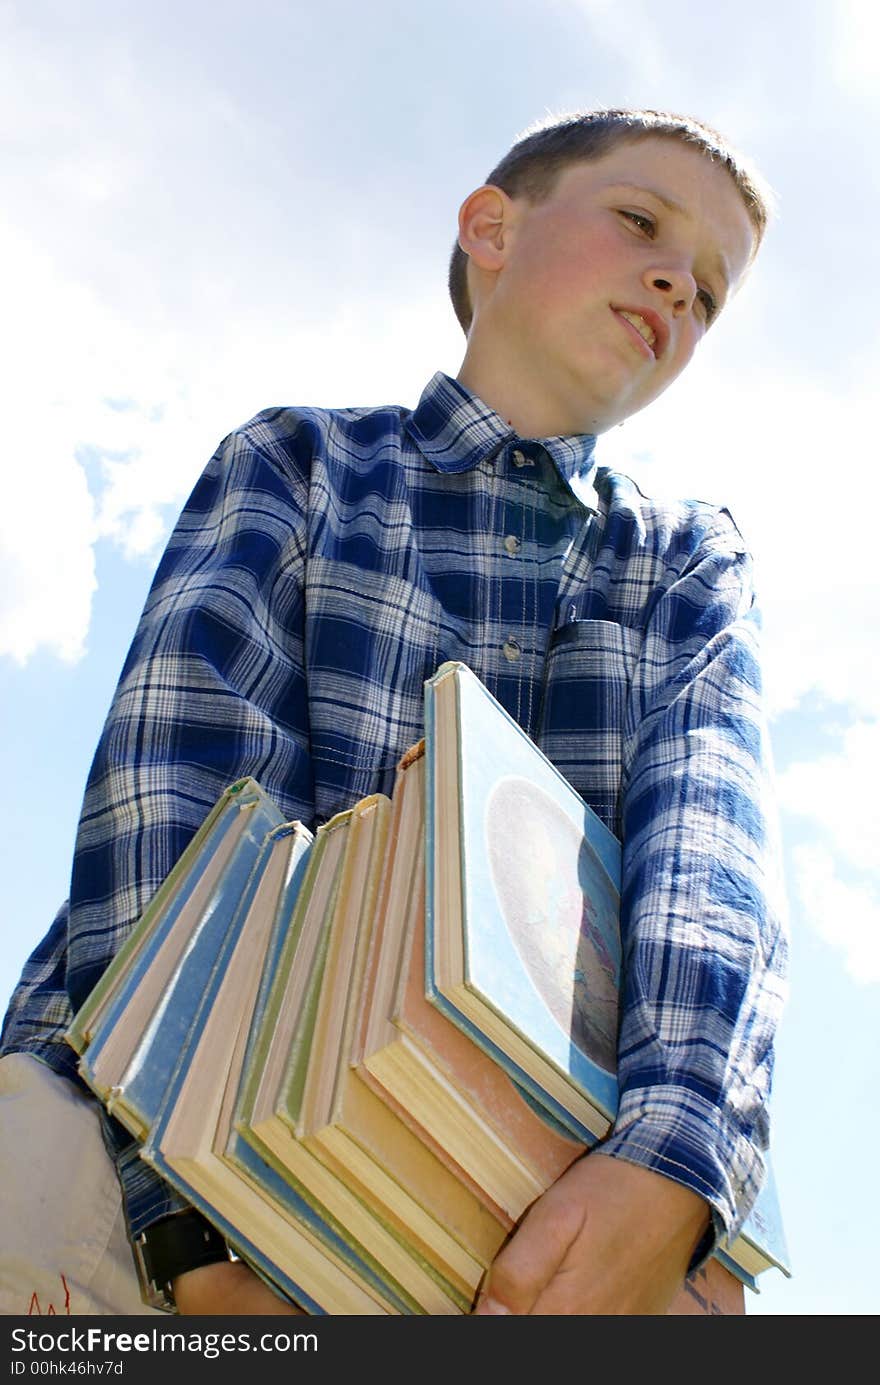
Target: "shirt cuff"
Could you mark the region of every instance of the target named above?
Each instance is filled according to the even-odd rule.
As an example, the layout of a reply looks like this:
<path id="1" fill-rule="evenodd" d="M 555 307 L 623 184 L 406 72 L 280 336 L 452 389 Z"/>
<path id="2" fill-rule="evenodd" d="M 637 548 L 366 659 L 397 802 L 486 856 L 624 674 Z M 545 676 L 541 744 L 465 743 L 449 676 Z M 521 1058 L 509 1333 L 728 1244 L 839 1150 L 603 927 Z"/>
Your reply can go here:
<path id="1" fill-rule="evenodd" d="M 690 1270 L 698 1269 L 716 1249 L 732 1244 L 757 1197 L 765 1176 L 765 1165 L 760 1149 L 740 1131 L 733 1128 L 718 1108 L 690 1090 L 679 1087 L 653 1087 L 644 1091 L 634 1090 L 623 1093 L 615 1125 L 596 1150 L 655 1171 L 695 1191 L 708 1202 L 712 1216 L 710 1230 L 697 1249 Z"/>

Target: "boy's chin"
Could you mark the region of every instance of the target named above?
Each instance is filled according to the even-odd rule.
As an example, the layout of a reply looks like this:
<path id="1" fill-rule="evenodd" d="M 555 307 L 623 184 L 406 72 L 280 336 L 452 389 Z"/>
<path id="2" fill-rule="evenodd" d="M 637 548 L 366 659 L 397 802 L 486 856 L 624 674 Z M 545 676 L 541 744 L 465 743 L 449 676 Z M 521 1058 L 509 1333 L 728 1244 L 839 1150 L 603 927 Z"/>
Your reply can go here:
<path id="1" fill-rule="evenodd" d="M 665 391 L 666 385 L 663 390 L 658 390 L 646 397 L 641 398 L 635 397 L 629 399 L 625 402 L 596 411 L 594 427 L 584 431 L 591 431 L 598 436 L 624 424 L 627 420 L 642 412 L 652 404 Z"/>
<path id="2" fill-rule="evenodd" d="M 606 391 L 594 389 L 580 398 L 570 400 L 568 427 L 565 431 L 572 433 L 588 433 L 598 436 L 620 426 L 633 416 L 648 407 L 662 393 L 664 389 L 620 389 L 610 388 Z"/>

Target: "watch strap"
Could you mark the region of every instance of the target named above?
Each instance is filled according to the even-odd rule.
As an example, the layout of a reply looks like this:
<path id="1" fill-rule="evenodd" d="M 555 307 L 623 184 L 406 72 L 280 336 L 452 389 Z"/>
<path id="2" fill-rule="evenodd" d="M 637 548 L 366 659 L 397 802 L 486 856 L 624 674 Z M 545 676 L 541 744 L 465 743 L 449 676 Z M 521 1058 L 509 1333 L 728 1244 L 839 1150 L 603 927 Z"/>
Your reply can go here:
<path id="1" fill-rule="evenodd" d="M 224 1237 L 194 1208 L 166 1216 L 150 1226 L 133 1241 L 136 1263 L 143 1297 L 150 1306 L 172 1312 L 176 1307 L 171 1286 L 173 1280 L 179 1275 L 206 1265 L 231 1259 Z"/>

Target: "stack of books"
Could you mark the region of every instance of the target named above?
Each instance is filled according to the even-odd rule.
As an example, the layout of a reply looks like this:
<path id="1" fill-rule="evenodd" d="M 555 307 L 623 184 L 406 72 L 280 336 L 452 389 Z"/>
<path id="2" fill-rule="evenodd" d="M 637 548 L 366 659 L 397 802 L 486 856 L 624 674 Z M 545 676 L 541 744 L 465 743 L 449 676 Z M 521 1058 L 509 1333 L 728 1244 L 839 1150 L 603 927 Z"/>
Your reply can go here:
<path id="1" fill-rule="evenodd" d="M 470 1311 L 486 1269 L 528 1206 L 611 1127 L 617 1106 L 616 1047 L 621 957 L 619 926 L 620 844 L 465 664 L 447 662 L 425 685 L 425 737 L 400 760 L 392 793 L 369 795 L 312 832 L 284 817 L 254 779 L 240 779 L 223 794 L 75 1019 L 67 1035 L 87 1085 L 141 1144 L 141 1156 L 223 1233 L 236 1253 L 280 1293 L 315 1314 L 464 1314 Z M 772 1175 L 744 1231 L 686 1286 L 673 1312 L 743 1312 L 742 1288 L 771 1266 L 790 1272 Z"/>

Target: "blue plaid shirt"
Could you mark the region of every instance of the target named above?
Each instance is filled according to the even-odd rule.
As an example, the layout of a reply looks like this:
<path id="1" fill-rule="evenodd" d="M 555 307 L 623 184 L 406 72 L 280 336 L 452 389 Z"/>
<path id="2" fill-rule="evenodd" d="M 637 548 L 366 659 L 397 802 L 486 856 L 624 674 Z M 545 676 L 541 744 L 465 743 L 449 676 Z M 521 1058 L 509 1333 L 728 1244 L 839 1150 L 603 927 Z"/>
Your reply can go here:
<path id="1" fill-rule="evenodd" d="M 699 502 L 659 503 L 645 498 L 629 478 L 595 466 L 593 437 L 523 439 L 457 382 L 438 373 L 414 410 L 268 408 L 224 439 L 192 493 L 165 550 L 117 688 L 90 772 L 75 848 L 70 897 L 28 963 L 6 1016 L 2 1051 L 28 1051 L 73 1077 L 76 1057 L 61 1037 L 70 1019 L 223 789 L 238 776 L 254 775 L 286 815 L 314 826 L 367 793 L 391 790 L 397 759 L 423 732 L 423 682 L 444 659 L 465 661 L 623 841 L 624 1002 L 619 1055 L 620 1109 L 604 1150 L 669 1175 L 707 1198 L 717 1237 L 736 1233 L 762 1182 L 774 1033 L 784 993 L 786 946 L 761 702 L 750 559 L 729 513 Z M 114 1121 L 115 1143 L 132 1234 L 181 1204 Z"/>

